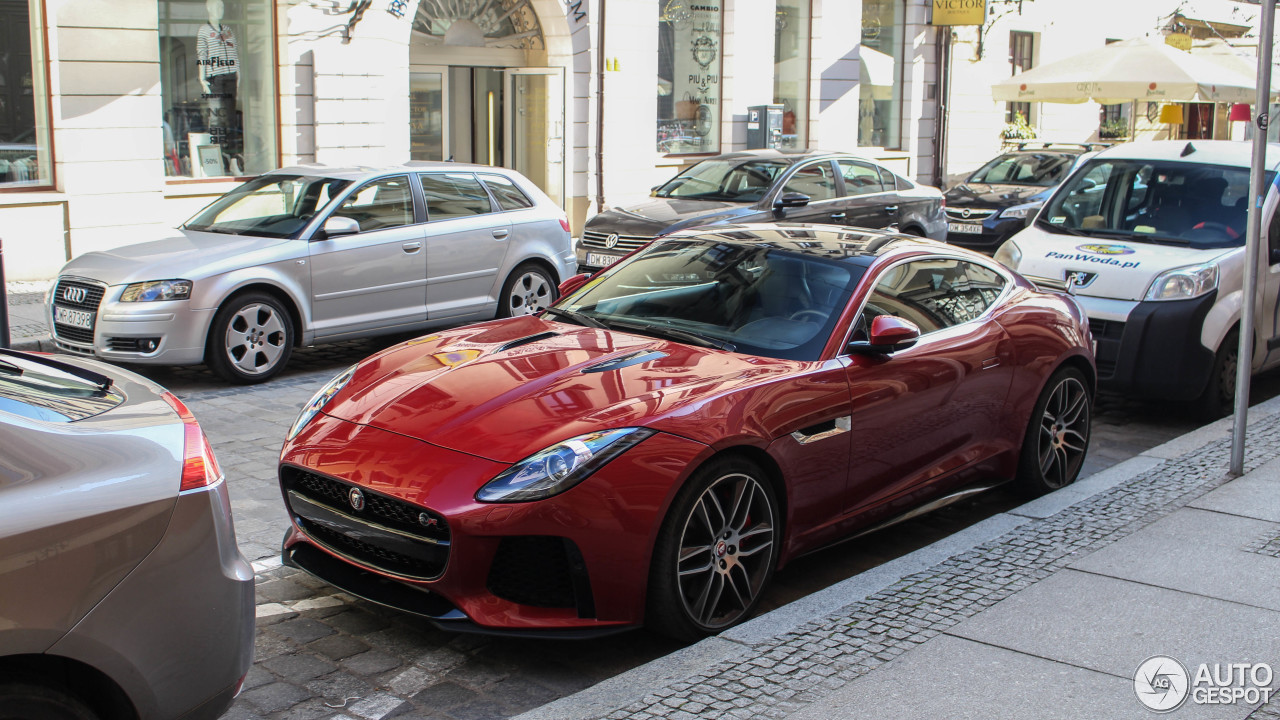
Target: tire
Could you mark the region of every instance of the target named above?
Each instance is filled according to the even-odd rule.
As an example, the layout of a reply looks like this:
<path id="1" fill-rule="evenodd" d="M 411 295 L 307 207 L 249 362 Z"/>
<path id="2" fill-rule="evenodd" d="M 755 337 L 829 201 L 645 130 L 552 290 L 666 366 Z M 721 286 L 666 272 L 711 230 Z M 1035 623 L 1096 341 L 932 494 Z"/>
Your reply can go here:
<path id="1" fill-rule="evenodd" d="M 98 720 L 98 716 L 83 702 L 73 695 L 41 685 L 18 682 L 0 683 L 0 720 Z"/>
<path id="2" fill-rule="evenodd" d="M 1239 341 L 1238 330 L 1233 329 L 1225 337 L 1215 354 L 1206 388 L 1194 402 L 1197 415 L 1205 421 L 1215 420 L 1232 413 L 1234 409 Z"/>
<path id="3" fill-rule="evenodd" d="M 291 355 L 295 334 L 291 317 L 278 300 L 266 293 L 250 292 L 229 298 L 215 315 L 206 344 L 206 362 L 212 370 L 227 381 L 238 384 L 253 384 L 263 382 L 275 376 L 286 366 Z"/>
<path id="4" fill-rule="evenodd" d="M 499 299 L 497 318 L 504 318 L 523 315 L 530 315 L 545 309 L 557 299 L 556 285 L 547 270 L 534 263 L 526 262 L 516 267 L 504 283 Z"/>
<path id="5" fill-rule="evenodd" d="M 744 458 L 725 457 L 712 460 L 697 471 L 678 495 L 661 526 L 651 564 L 646 614 L 647 624 L 657 632 L 684 641 L 693 641 L 723 630 L 750 616 L 759 602 L 776 566 L 780 541 L 780 516 L 775 494 L 762 469 Z"/>
<path id="6" fill-rule="evenodd" d="M 1039 496 L 1070 484 L 1076 480 L 1083 465 L 1088 446 L 1093 398 L 1084 374 L 1076 368 L 1063 367 L 1053 374 L 1043 389 L 1033 409 L 1021 449 L 1018 472 L 1015 481 L 1018 490 L 1027 496 Z"/>

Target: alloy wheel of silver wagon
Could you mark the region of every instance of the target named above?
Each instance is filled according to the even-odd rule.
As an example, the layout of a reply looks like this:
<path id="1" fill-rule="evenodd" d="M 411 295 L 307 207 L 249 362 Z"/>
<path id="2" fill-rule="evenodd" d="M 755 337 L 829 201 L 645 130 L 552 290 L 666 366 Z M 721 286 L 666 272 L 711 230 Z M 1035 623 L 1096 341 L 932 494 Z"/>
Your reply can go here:
<path id="1" fill-rule="evenodd" d="M 1075 376 L 1066 376 L 1052 389 L 1039 422 L 1038 459 L 1040 470 L 1046 485 L 1055 488 L 1063 487 L 1073 481 L 1077 475 L 1085 457 L 1090 423 L 1090 397 L 1084 385 Z"/>
<path id="2" fill-rule="evenodd" d="M 285 320 L 277 309 L 263 303 L 253 303 L 246 305 L 234 313 L 227 325 L 224 350 L 231 364 L 242 373 L 249 375 L 260 375 L 272 371 L 284 356 L 289 340 Z"/>
<path id="3" fill-rule="evenodd" d="M 716 479 L 695 502 L 683 525 L 676 563 L 676 585 L 685 610 L 689 617 L 705 628 L 713 629 L 725 627 L 737 621 L 751 608 L 762 589 L 774 559 L 775 513 L 771 498 L 756 478 L 740 473 L 731 473 Z"/>
<path id="4" fill-rule="evenodd" d="M 537 270 L 529 269 L 519 273 L 509 285 L 503 299 L 506 316 L 530 315 L 544 310 L 555 300 L 554 288 L 543 272 Z"/>

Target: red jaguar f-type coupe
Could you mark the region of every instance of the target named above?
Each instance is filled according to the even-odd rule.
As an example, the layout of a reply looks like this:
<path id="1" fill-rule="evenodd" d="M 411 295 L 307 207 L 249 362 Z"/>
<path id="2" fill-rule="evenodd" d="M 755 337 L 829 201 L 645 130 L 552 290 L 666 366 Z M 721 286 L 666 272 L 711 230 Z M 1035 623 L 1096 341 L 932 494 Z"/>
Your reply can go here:
<path id="1" fill-rule="evenodd" d="M 1039 289 L 984 256 L 918 238 L 830 227 L 777 224 L 693 230 L 660 239 L 572 290 L 544 314 L 491 321 L 412 340 L 369 357 L 336 377 L 305 406 L 282 450 L 279 476 L 292 524 L 283 544 L 283 559 L 352 594 L 464 630 L 586 637 L 646 624 L 675 637 L 694 638 L 726 628 L 751 614 L 774 570 L 803 553 L 906 517 L 982 487 L 1010 480 L 1034 495 L 1074 481 L 1087 451 L 1095 372 L 1086 317 L 1071 297 Z"/>

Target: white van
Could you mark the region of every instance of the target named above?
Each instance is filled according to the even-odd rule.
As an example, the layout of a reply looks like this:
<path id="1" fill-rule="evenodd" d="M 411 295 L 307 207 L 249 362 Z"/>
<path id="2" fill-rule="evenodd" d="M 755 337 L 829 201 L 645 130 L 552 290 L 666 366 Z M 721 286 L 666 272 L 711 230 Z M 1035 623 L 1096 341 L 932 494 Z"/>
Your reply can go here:
<path id="1" fill-rule="evenodd" d="M 1076 169 L 1051 197 L 1030 225 L 1001 246 L 994 257 L 1038 284 L 1070 288 L 1088 314 L 1095 347 L 1099 387 L 1133 395 L 1196 402 L 1203 413 L 1215 417 L 1232 411 L 1243 281 L 1251 144 L 1243 142 L 1186 140 L 1122 144 L 1103 151 Z M 1277 216 L 1276 168 L 1280 158 L 1280 144 L 1268 146 L 1253 363 L 1254 373 L 1280 364 L 1280 220 Z"/>

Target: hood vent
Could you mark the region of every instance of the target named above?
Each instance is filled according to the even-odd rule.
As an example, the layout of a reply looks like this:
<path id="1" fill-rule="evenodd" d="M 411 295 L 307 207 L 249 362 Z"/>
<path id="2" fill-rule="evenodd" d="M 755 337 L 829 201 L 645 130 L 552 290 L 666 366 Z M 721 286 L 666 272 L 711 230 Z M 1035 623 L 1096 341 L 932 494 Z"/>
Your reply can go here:
<path id="1" fill-rule="evenodd" d="M 627 367 L 667 357 L 667 353 L 656 351 L 635 351 L 586 368 L 581 372 L 586 373 L 595 373 L 618 370 Z"/>
<path id="2" fill-rule="evenodd" d="M 509 341 L 497 348 L 496 352 L 502 352 L 510 349 L 557 336 L 556 332 L 547 331 Z"/>

